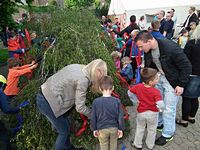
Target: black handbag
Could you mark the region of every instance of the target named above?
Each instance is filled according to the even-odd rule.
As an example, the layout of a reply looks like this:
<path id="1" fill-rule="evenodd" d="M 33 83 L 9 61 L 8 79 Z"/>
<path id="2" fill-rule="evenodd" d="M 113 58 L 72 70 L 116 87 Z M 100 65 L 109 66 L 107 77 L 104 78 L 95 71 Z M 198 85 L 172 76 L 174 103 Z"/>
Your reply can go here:
<path id="1" fill-rule="evenodd" d="M 183 95 L 182 96 L 190 98 L 198 98 L 200 95 L 200 76 L 192 75 L 189 77 L 189 80 L 184 89 Z"/>

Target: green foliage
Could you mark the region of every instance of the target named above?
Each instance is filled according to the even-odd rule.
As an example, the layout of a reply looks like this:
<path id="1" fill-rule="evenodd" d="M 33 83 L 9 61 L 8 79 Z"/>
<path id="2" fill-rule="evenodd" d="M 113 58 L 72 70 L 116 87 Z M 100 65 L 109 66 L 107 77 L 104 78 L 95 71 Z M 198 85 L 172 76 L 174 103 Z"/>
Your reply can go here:
<path id="1" fill-rule="evenodd" d="M 8 50 L 6 49 L 0 49 L 0 66 L 5 65 L 7 61 L 8 57 Z"/>
<path id="2" fill-rule="evenodd" d="M 22 0 L 14 0 L 16 1 L 10 0 L 1 0 L 0 3 L 0 19 L 1 17 L 0 22 L 0 30 L 1 30 L 7 26 L 11 27 L 15 27 L 16 24 L 15 23 L 12 17 L 12 14 L 16 13 L 18 11 L 18 7 L 19 3 L 24 4 L 20 1 Z M 29 6 L 33 0 L 26 0 L 26 1 L 28 4 Z"/>
<path id="3" fill-rule="evenodd" d="M 65 3 L 68 8 L 75 8 L 86 7 L 91 6 L 94 2 L 94 0 L 65 0 Z"/>
<path id="4" fill-rule="evenodd" d="M 52 5 L 50 6 L 29 6 L 31 7 L 27 6 L 20 6 L 23 8 L 27 10 L 28 12 L 33 13 L 43 13 L 50 12 L 54 10 L 55 10 L 56 7 Z"/>
<path id="5" fill-rule="evenodd" d="M 126 91 L 119 86 L 118 80 L 115 76 L 115 67 L 112 59 L 109 53 L 114 50 L 114 48 L 110 39 L 104 35 L 103 41 L 101 37 L 102 30 L 99 22 L 93 14 L 93 13 L 86 10 L 75 10 L 77 9 L 70 10 L 61 10 L 53 11 L 49 14 L 39 14 L 37 18 L 29 24 L 28 29 L 34 31 L 42 37 L 53 34 L 56 38 L 56 46 L 44 52 L 39 49 L 35 46 L 31 49 L 30 54 L 34 56 L 40 55 L 44 55 L 44 58 L 42 62 L 35 72 L 32 80 L 28 82 L 28 85 L 19 93 L 17 100 L 18 103 L 28 99 L 31 104 L 26 108 L 22 110 L 22 114 L 25 119 L 24 120 L 23 130 L 19 132 L 13 141 L 16 145 L 16 149 L 45 150 L 52 150 L 55 142 L 56 134 L 52 129 L 50 124 L 44 116 L 40 114 L 36 107 L 35 98 L 36 94 L 39 90 L 40 85 L 45 82 L 46 78 L 55 73 L 60 69 L 67 65 L 74 63 L 82 64 L 86 64 L 95 59 L 100 58 L 107 62 L 109 75 L 113 76 L 116 91 L 121 95 L 123 104 L 125 100 Z M 81 137 L 75 137 L 74 134 L 80 127 L 81 120 L 78 113 L 73 109 L 71 120 L 72 127 L 74 127 L 72 134 L 72 141 L 74 145 L 84 147 L 88 150 L 96 149 L 95 147 L 97 140 L 92 135 L 92 134 L 89 128 Z M 95 95 L 89 91 L 87 95 L 86 106 L 91 106 L 92 100 L 98 95 Z"/>
<path id="6" fill-rule="evenodd" d="M 107 16 L 109 8 L 109 4 L 106 4 L 102 6 L 100 6 L 100 4 L 96 6 L 95 11 L 96 15 L 100 18 L 102 16 Z"/>

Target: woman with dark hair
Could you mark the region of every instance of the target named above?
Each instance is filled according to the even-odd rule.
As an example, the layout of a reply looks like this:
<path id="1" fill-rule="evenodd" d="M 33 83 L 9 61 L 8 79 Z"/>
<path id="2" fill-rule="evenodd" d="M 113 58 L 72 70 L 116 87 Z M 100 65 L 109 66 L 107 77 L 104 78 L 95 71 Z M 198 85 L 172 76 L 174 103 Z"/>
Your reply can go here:
<path id="1" fill-rule="evenodd" d="M 192 65 L 192 75 L 190 76 L 190 80 L 186 86 L 182 98 L 183 99 L 182 106 L 182 119 L 178 119 L 177 118 L 176 123 L 185 127 L 189 126 L 188 125 L 188 122 L 193 123 L 195 123 L 195 116 L 197 112 L 199 107 L 199 103 L 198 98 L 200 95 L 200 66 L 199 68 L 200 60 L 200 25 L 198 25 L 194 31 L 192 35 L 193 39 L 189 41 L 186 45 L 184 49 L 184 51 L 190 61 Z"/>

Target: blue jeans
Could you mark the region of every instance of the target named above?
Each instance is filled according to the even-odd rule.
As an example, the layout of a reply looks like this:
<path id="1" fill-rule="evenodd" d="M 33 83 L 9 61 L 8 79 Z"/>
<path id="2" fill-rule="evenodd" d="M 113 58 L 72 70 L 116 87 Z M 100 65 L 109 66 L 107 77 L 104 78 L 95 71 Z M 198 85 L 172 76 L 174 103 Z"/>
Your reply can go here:
<path id="1" fill-rule="evenodd" d="M 200 95 L 200 76 L 190 76 L 189 81 L 184 89 L 184 91 L 183 96 L 189 98 L 198 98 Z"/>
<path id="2" fill-rule="evenodd" d="M 158 126 L 161 126 L 163 123 L 164 127 L 162 132 L 162 136 L 166 137 L 170 137 L 174 135 L 175 129 L 176 108 L 178 100 L 178 98 L 180 97 L 176 96 L 175 91 L 171 85 L 170 85 L 165 76 L 161 75 L 160 78 L 159 82 L 156 86 L 160 91 L 163 97 L 163 100 L 165 104 L 165 108 L 163 112 L 161 113 L 159 113 Z"/>
<path id="3" fill-rule="evenodd" d="M 69 123 L 68 118 L 61 116 L 57 118 L 55 116 L 49 104 L 43 95 L 39 93 L 40 94 L 37 94 L 36 100 L 37 106 L 39 110 L 43 115 L 47 117 L 47 118 L 56 129 L 58 133 L 58 134 L 55 145 L 55 150 L 70 150 L 72 146 L 70 142 L 70 127 Z"/>

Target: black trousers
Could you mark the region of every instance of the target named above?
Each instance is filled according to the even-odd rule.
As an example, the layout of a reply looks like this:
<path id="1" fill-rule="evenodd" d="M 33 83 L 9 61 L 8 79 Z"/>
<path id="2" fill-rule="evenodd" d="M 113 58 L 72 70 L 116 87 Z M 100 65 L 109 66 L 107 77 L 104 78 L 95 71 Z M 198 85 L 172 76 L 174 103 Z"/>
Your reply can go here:
<path id="1" fill-rule="evenodd" d="M 182 119 L 186 121 L 188 120 L 188 117 L 195 117 L 195 116 L 197 112 L 199 107 L 199 103 L 198 98 L 192 98 L 182 97 Z"/>

